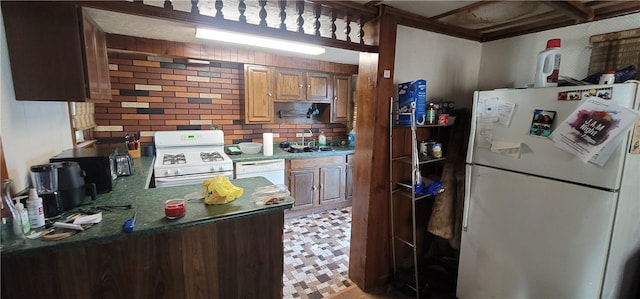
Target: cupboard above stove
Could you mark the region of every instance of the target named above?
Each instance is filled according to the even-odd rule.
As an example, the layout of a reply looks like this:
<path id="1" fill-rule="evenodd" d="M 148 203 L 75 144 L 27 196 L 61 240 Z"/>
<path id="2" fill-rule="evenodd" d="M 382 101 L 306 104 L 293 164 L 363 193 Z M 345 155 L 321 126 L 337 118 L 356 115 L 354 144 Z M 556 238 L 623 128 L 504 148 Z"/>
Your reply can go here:
<path id="1" fill-rule="evenodd" d="M 80 6 L 67 2 L 8 2 L 2 1 L 1 5 L 6 35 L 16 100 L 57 101 L 107 101 L 111 99 L 111 86 L 108 66 L 106 40 L 105 34 L 92 19 L 85 14 Z"/>

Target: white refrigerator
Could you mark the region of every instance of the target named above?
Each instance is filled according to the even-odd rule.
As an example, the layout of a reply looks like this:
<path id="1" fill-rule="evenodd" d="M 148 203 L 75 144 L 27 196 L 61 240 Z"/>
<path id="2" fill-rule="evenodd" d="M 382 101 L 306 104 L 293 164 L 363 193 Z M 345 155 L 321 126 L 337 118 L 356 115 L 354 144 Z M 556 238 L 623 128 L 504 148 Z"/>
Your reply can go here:
<path id="1" fill-rule="evenodd" d="M 506 89 L 475 92 L 471 132 L 466 162 L 465 197 L 456 296 L 461 299 L 479 298 L 621 298 L 637 280 L 629 278 L 640 266 L 637 256 L 640 250 L 640 155 L 631 153 L 633 129 L 620 135 L 618 142 L 610 141 L 609 146 L 613 151 L 603 166 L 583 161 L 575 155 L 556 147 L 549 133 L 574 112 L 580 103 L 594 93 L 617 105 L 637 110 L 640 100 L 640 89 L 637 83 L 526 89 Z M 550 127 L 541 125 L 538 113 L 552 116 Z"/>

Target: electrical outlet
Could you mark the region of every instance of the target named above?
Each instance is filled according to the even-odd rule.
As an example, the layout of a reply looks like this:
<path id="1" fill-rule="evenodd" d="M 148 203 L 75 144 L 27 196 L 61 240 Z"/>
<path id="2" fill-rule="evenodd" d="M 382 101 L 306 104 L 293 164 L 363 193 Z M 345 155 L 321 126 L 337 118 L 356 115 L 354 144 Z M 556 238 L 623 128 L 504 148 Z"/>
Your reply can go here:
<path id="1" fill-rule="evenodd" d="M 278 133 L 273 133 L 273 137 L 275 138 L 279 138 L 280 136 L 280 134 Z"/>
<path id="2" fill-rule="evenodd" d="M 296 137 L 312 137 L 312 133 L 311 133 L 305 132 L 307 133 L 296 133 Z"/>

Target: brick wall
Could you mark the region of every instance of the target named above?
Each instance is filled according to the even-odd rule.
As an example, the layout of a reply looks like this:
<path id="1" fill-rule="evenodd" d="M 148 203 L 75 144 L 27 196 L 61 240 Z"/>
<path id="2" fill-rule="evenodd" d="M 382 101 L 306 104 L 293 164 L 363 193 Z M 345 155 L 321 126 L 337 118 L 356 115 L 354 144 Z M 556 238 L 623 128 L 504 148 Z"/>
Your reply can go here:
<path id="1" fill-rule="evenodd" d="M 280 133 L 280 137 L 274 141 L 293 141 L 298 139 L 295 134 L 305 129 L 310 129 L 315 132 L 324 131 L 328 139 L 346 139 L 347 130 L 346 124 L 312 123 L 305 119 L 291 120 L 287 123 L 259 124 L 243 124 L 244 80 L 244 62 L 254 62 L 256 58 L 268 60 L 272 62 L 283 61 L 283 57 L 254 51 L 224 48 L 226 52 L 240 51 L 246 55 L 240 59 L 237 55 L 228 55 L 220 60 L 210 60 L 210 65 L 187 64 L 185 58 L 203 59 L 203 55 L 192 55 L 181 57 L 162 56 L 154 53 L 151 45 L 169 43 L 173 49 L 180 47 L 191 49 L 198 47 L 194 45 L 119 36 L 108 36 L 109 64 L 113 99 L 108 103 L 95 103 L 96 123 L 95 137 L 104 142 L 111 142 L 123 138 L 127 132 L 131 135 L 139 131 L 142 143 L 153 143 L 152 136 L 155 131 L 173 130 L 205 130 L 216 126 L 225 132 L 225 143 L 229 144 L 247 141 L 262 141 L 262 132 Z M 355 73 L 357 66 L 335 64 L 297 59 L 285 59 L 288 63 L 287 67 L 304 66 L 308 69 L 328 71 L 345 70 Z M 140 44 L 150 47 L 139 49 Z"/>

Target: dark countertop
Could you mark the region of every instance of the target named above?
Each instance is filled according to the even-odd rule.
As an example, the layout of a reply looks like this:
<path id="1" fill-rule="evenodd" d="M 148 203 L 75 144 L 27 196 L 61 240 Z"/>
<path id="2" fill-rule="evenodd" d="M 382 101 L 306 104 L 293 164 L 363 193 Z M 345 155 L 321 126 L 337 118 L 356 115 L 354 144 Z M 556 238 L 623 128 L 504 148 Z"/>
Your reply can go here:
<path id="1" fill-rule="evenodd" d="M 273 184 L 264 178 L 258 177 L 232 180 L 233 184 L 244 189 L 242 196 L 229 203 L 221 205 L 205 205 L 200 199 L 187 202 L 186 215 L 180 219 L 170 220 L 166 219 L 164 213 L 164 202 L 169 199 L 181 198 L 190 193 L 201 190 L 201 184 L 194 185 L 160 188 L 147 188 L 151 178 L 153 157 L 134 158 L 135 170 L 134 175 L 127 177 L 118 177 L 114 182 L 113 190 L 105 194 L 99 194 L 95 202 L 91 202 L 81 208 L 90 208 L 94 206 L 119 205 L 133 204 L 133 209 L 125 210 L 115 209 L 111 212 L 102 211 L 103 218 L 101 222 L 88 229 L 63 240 L 52 241 L 34 240 L 27 239 L 23 245 L 7 248 L 2 248 L 2 256 L 15 254 L 32 253 L 36 250 L 42 250 L 72 246 L 85 245 L 89 242 L 109 242 L 120 239 L 161 232 L 230 219 L 237 217 L 249 216 L 276 210 L 290 209 L 294 201 L 293 197 L 287 197 L 282 203 L 271 205 L 257 205 L 251 196 L 255 188 Z M 126 219 L 130 218 L 137 211 L 136 223 L 134 231 L 128 234 L 122 232 L 122 225 Z M 74 213 L 73 209 L 65 214 Z"/>
<path id="2" fill-rule="evenodd" d="M 332 146 L 333 150 L 334 151 L 301 152 L 303 153 L 290 153 L 284 150 L 277 145 L 279 144 L 274 144 L 273 152 L 273 156 L 264 156 L 262 150 L 260 153 L 252 155 L 243 154 L 237 155 L 228 155 L 234 162 L 244 162 L 264 160 L 281 159 L 299 159 L 320 157 L 340 155 L 346 155 L 354 153 L 354 147 L 344 146 Z"/>

